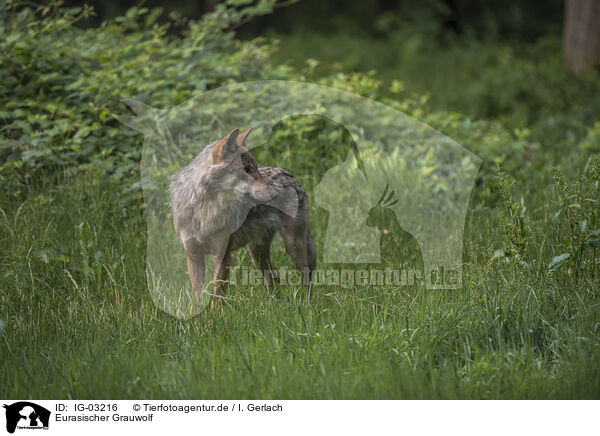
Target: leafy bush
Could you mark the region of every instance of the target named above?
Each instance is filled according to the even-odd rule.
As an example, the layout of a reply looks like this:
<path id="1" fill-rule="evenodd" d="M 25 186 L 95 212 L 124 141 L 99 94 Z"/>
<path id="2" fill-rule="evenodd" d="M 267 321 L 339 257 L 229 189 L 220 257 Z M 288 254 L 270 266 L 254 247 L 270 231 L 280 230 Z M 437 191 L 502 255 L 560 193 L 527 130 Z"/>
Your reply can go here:
<path id="1" fill-rule="evenodd" d="M 89 7 L 64 9 L 58 2 L 36 9 L 8 1 L 0 11 L 0 107 L 1 133 L 4 140 L 0 146 L 0 171 L 15 170 L 22 176 L 29 176 L 38 169 L 90 165 L 112 172 L 119 179 L 136 169 L 140 154 L 140 136 L 116 121 L 110 114 L 127 110 L 119 101 L 125 98 L 136 98 L 159 107 L 178 104 L 196 93 L 235 81 L 282 77 L 287 69 L 269 66 L 269 55 L 274 45 L 260 39 L 243 42 L 236 39 L 228 29 L 235 20 L 240 20 L 250 13 L 267 13 L 272 2 L 262 1 L 262 8 L 237 9 L 226 5 L 200 20 L 188 22 L 184 29 L 178 29 L 172 19 L 161 24 L 161 9 L 131 8 L 126 15 L 104 23 L 99 28 L 81 29 L 75 25 L 93 12 Z"/>

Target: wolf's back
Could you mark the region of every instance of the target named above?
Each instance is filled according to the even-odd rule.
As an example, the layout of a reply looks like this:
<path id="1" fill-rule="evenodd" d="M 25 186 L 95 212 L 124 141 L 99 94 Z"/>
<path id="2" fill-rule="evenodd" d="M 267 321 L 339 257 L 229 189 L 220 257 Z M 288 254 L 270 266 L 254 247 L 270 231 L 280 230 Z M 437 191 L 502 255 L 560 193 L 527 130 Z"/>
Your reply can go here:
<path id="1" fill-rule="evenodd" d="M 302 198 L 306 198 L 306 192 L 291 173 L 289 171 L 279 168 L 270 167 L 267 166 L 258 168 L 260 175 L 267 180 L 270 184 L 276 188 L 283 188 L 281 189 L 291 188 L 295 189 L 298 194 L 299 202 Z"/>

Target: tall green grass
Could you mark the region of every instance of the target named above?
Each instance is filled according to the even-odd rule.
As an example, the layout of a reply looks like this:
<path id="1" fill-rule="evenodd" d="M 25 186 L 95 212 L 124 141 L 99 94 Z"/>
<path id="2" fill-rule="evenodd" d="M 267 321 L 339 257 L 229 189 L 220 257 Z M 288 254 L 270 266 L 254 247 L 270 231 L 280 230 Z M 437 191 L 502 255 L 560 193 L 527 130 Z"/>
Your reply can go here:
<path id="1" fill-rule="evenodd" d="M 302 289 L 283 287 L 276 299 L 263 286 L 247 287 L 232 285 L 225 305 L 189 320 L 179 320 L 157 309 L 149 295 L 145 272 L 146 224 L 138 191 L 124 198 L 122 186 L 110 183 L 94 172 L 77 175 L 50 175 L 24 185 L 4 179 L 7 188 L 0 193 L 0 317 L 6 325 L 0 333 L 0 398 L 304 398 L 598 398 L 600 394 L 600 299 L 597 276 L 575 281 L 567 275 L 554 275 L 541 282 L 536 269 L 523 269 L 490 259 L 503 238 L 496 209 L 473 204 L 468 215 L 463 286 L 455 291 L 427 291 L 418 285 L 399 287 L 317 287 L 308 307 Z M 553 210 L 549 187 L 529 185 L 525 196 L 538 198 L 537 222 L 541 227 Z M 538 266 L 554 253 L 551 239 L 533 251 Z M 313 208 L 314 227 L 321 226 L 327 218 Z M 278 265 L 288 260 L 277 248 L 274 256 Z M 386 255 L 393 255 L 400 245 L 391 243 Z M 248 263 L 247 254 L 240 253 L 238 261 Z"/>

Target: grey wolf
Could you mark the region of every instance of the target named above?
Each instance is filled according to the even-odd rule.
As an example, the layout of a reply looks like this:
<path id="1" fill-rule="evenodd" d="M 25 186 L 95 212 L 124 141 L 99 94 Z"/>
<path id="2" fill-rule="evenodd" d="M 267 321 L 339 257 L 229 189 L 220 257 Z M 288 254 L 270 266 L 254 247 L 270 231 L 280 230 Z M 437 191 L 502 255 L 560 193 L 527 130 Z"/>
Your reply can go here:
<path id="1" fill-rule="evenodd" d="M 258 167 L 254 158 L 245 145 L 251 128 L 240 134 L 237 128 L 224 137 L 208 145 L 185 167 L 171 178 L 170 191 L 175 231 L 186 252 L 188 270 L 193 290 L 198 301 L 204 284 L 205 266 L 205 256 L 212 255 L 214 263 L 214 293 L 217 297 L 225 292 L 232 252 L 246 245 L 256 268 L 261 270 L 269 288 L 277 279 L 270 258 L 270 248 L 273 237 L 280 232 L 287 251 L 308 288 L 309 297 L 311 276 L 316 264 L 316 250 L 309 226 L 309 210 L 306 192 L 289 171 L 278 168 Z"/>

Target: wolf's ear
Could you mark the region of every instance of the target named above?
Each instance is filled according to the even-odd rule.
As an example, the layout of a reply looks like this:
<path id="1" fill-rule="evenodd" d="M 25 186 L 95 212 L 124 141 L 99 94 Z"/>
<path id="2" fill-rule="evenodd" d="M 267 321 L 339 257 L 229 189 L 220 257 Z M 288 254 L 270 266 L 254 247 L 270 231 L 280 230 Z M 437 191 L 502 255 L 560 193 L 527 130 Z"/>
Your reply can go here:
<path id="1" fill-rule="evenodd" d="M 212 160 L 214 165 L 220 162 L 229 155 L 236 151 L 238 147 L 236 139 L 237 139 L 240 130 L 236 128 L 227 135 L 220 140 L 213 146 L 212 153 Z"/>
<path id="2" fill-rule="evenodd" d="M 247 136 L 250 134 L 253 129 L 251 126 L 250 128 L 245 131 L 238 136 L 237 139 L 237 144 L 240 146 L 244 146 L 246 141 Z"/>

